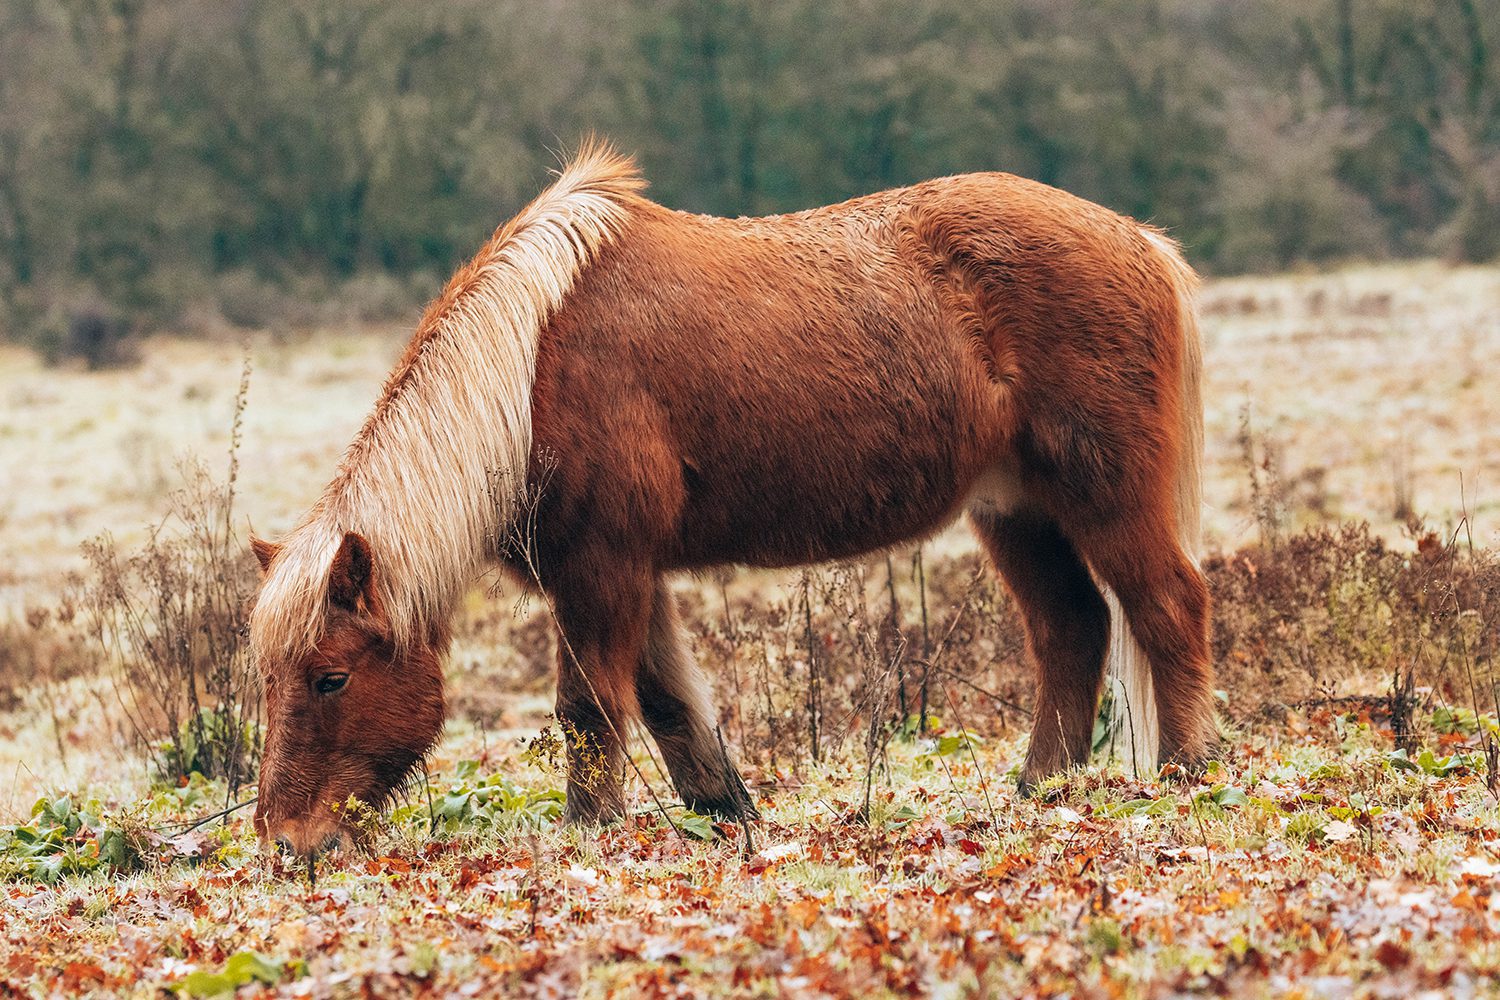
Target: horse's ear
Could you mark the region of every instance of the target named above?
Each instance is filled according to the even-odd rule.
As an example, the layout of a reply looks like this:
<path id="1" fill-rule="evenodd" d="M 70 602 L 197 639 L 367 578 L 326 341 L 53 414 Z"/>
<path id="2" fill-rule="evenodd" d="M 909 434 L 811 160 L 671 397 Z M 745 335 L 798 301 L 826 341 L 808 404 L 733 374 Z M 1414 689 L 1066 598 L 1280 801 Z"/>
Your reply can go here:
<path id="1" fill-rule="evenodd" d="M 374 574 L 371 550 L 368 542 L 360 534 L 349 532 L 344 537 L 331 565 L 328 591 L 330 603 L 347 611 L 369 611 L 375 608 Z"/>
<path id="2" fill-rule="evenodd" d="M 279 544 L 268 541 L 252 535 L 250 539 L 250 547 L 258 562 L 263 574 L 267 573 L 271 563 L 281 548 Z"/>

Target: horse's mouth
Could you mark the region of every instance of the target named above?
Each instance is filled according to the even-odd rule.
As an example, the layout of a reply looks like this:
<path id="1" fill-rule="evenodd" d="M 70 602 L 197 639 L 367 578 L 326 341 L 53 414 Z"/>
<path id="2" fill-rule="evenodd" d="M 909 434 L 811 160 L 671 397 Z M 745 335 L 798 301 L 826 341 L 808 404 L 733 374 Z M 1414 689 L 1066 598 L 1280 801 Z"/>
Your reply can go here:
<path id="1" fill-rule="evenodd" d="M 305 871 L 309 887 L 316 887 L 317 867 L 320 861 L 330 858 L 339 858 L 351 854 L 359 842 L 359 831 L 352 831 L 339 827 L 299 852 L 289 836 L 282 834 L 275 839 L 274 846 L 281 857 L 288 863 L 294 864 L 300 861 Z"/>

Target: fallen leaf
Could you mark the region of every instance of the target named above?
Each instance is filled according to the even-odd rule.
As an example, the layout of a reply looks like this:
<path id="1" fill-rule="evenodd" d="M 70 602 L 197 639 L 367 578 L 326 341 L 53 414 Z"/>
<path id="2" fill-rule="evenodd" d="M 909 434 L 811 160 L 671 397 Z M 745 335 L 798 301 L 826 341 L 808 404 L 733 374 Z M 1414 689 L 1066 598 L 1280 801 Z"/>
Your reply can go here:
<path id="1" fill-rule="evenodd" d="M 1357 827 L 1342 820 L 1331 820 L 1324 828 L 1324 838 L 1330 842 L 1341 842 L 1348 839 L 1357 833 Z"/>

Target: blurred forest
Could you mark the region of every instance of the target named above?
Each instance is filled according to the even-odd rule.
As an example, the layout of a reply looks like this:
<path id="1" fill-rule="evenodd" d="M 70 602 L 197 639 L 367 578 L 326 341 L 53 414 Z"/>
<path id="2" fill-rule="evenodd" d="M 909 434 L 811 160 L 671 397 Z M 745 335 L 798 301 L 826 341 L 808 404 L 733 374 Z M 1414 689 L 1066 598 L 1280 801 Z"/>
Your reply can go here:
<path id="1" fill-rule="evenodd" d="M 196 308 L 248 326 L 265 322 L 272 306 L 356 293 L 371 312 L 423 295 L 544 182 L 544 171 L 588 129 L 639 155 L 657 201 L 721 215 L 778 213 L 949 172 L 998 168 L 1037 178 L 1173 230 L 1199 267 L 1218 274 L 1361 257 L 1436 255 L 1478 261 L 1500 256 L 1500 9 L 1478 0 L 775 0 L 423 0 L 4 0 L 0 5 L 0 313 L 12 338 L 85 306 L 140 326 L 192 328 Z"/>

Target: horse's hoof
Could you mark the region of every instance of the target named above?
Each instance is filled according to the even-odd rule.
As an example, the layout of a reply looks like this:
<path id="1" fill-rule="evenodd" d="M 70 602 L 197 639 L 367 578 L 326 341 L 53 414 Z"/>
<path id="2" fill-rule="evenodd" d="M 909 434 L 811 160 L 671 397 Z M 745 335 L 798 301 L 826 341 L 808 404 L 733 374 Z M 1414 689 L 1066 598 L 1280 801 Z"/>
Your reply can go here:
<path id="1" fill-rule="evenodd" d="M 748 790 L 742 787 L 720 797 L 709 799 L 695 799 L 686 803 L 690 809 L 696 813 L 709 816 L 721 821 L 735 823 L 760 820 L 761 816 Z"/>
<path id="2" fill-rule="evenodd" d="M 575 827 L 598 827 L 610 825 L 621 820 L 624 814 L 623 805 L 619 803 L 605 804 L 594 801 L 575 804 L 575 798 L 569 795 L 564 809 L 563 820 L 565 825 Z"/>
<path id="3" fill-rule="evenodd" d="M 1043 790 L 1041 780 L 1034 780 L 1022 777 L 1017 784 L 1018 795 L 1022 798 L 1032 800 L 1045 804 L 1052 804 L 1061 800 L 1063 796 L 1063 789 L 1056 787 Z"/>

